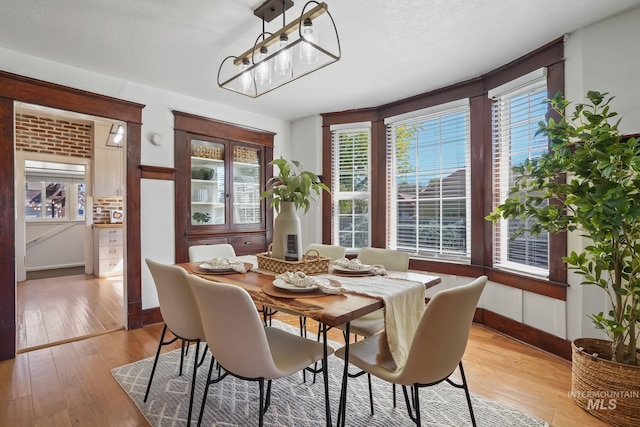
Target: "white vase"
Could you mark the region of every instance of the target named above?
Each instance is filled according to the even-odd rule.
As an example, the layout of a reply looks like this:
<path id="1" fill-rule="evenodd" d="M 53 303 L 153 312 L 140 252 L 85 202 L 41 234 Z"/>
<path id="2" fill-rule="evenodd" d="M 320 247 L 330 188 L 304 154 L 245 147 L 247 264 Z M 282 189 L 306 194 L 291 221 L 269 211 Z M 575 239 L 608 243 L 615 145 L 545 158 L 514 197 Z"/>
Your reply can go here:
<path id="1" fill-rule="evenodd" d="M 302 255 L 301 250 L 301 230 L 300 221 L 296 213 L 294 203 L 292 202 L 280 202 L 280 211 L 274 221 L 272 249 L 272 257 L 283 260 L 292 261 L 298 261 Z"/>

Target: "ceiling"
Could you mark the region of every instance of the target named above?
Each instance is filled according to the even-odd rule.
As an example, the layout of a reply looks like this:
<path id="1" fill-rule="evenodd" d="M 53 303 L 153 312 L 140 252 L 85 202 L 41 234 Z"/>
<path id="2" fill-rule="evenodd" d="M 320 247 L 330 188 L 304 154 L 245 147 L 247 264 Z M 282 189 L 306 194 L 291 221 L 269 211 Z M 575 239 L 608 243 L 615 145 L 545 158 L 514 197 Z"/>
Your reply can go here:
<path id="1" fill-rule="evenodd" d="M 255 99 L 250 98 L 219 88 L 216 79 L 219 65 L 226 56 L 240 54 L 251 46 L 262 29 L 261 20 L 252 14 L 262 0 L 14 0 L 0 2 L 0 47 L 83 69 L 281 119 L 292 120 L 320 113 L 377 106 L 479 76 L 561 36 L 598 21 L 639 6 L 640 0 L 340 0 L 326 0 L 340 36 L 342 59 L 338 62 Z M 298 16 L 305 2 L 300 0 L 287 12 L 287 22 Z M 267 31 L 276 32 L 283 20 L 278 18 L 266 25 Z"/>

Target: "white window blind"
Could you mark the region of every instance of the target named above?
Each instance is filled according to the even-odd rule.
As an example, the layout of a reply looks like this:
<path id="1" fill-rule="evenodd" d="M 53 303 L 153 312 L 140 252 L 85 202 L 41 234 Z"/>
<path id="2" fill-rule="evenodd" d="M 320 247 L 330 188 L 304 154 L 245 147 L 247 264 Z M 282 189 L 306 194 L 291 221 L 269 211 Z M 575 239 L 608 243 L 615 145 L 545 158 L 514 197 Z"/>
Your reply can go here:
<path id="1" fill-rule="evenodd" d="M 332 163 L 333 167 L 332 198 L 332 219 L 333 243 L 344 247 L 355 249 L 370 246 L 370 203 L 371 199 L 370 188 L 370 154 L 371 134 L 370 123 L 360 124 L 342 125 L 338 127 L 332 127 Z"/>
<path id="2" fill-rule="evenodd" d="M 450 104 L 416 117 L 403 118 L 392 118 L 386 121 L 388 152 L 388 241 L 391 248 L 408 252 L 416 256 L 444 258 L 470 262 L 470 147 L 469 114 L 468 99 L 461 102 Z"/>
<path id="3" fill-rule="evenodd" d="M 526 83 L 522 82 L 498 93 L 493 97 L 492 118 L 494 207 L 505 201 L 514 182 L 513 167 L 522 164 L 525 160 L 538 157 L 548 150 L 548 137 L 536 134 L 539 122 L 544 120 L 548 108 L 544 102 L 547 96 L 546 78 L 544 73 L 539 73 Z M 521 220 L 501 220 L 494 228 L 494 266 L 544 277 L 548 277 L 548 261 L 549 245 L 548 232 L 537 236 L 526 233 L 514 239 L 510 237 L 524 224 Z"/>

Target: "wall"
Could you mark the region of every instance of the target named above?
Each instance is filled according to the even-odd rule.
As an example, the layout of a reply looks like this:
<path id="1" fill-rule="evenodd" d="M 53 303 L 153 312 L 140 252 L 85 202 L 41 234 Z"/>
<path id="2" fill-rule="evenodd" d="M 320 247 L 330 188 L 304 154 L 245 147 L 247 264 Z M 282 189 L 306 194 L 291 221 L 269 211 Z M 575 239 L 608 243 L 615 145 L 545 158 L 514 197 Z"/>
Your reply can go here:
<path id="1" fill-rule="evenodd" d="M 85 235 L 85 226 L 84 221 L 58 222 L 45 221 L 36 223 L 31 222 L 26 225 L 26 270 L 31 271 L 80 266 L 85 265 L 85 253 L 84 249 Z"/>
<path id="2" fill-rule="evenodd" d="M 637 45 L 640 40 L 640 8 L 576 31 L 565 39 L 565 52 L 566 94 L 568 99 L 581 101 L 588 90 L 607 91 L 617 96 L 612 105 L 624 118 L 620 129 L 626 133 L 640 133 L 640 85 L 638 81 L 638 71 L 640 64 Z M 567 301 L 562 301 L 491 282 L 487 286 L 479 303 L 480 307 L 559 337 L 571 340 L 580 337 L 602 337 L 601 333 L 592 327 L 587 314 L 608 310 L 606 297 L 599 288 L 579 286 L 580 279 L 570 272 Z M 292 122 L 292 149 L 297 153 L 310 153 L 306 157 L 320 169 L 322 139 L 320 129 L 322 121 L 320 116 L 314 116 Z M 466 277 L 439 274 L 443 283 L 427 291 L 428 298 L 440 290 L 468 283 L 470 279 Z M 321 215 L 305 215 L 305 228 L 318 231 L 317 237 L 321 228 Z M 580 251 L 587 243 L 575 232 L 569 236 L 568 250 Z"/>
<path id="3" fill-rule="evenodd" d="M 640 39 L 640 8 L 601 22 L 572 33 L 567 39 L 565 45 L 565 52 L 567 59 L 565 64 L 566 82 L 566 98 L 575 102 L 582 102 L 588 90 L 607 92 L 616 97 L 611 104 L 612 110 L 617 111 L 622 119 L 620 130 L 624 133 L 640 133 L 640 88 L 638 73 L 640 66 L 640 58 L 638 54 L 638 43 Z M 567 307 L 567 335 L 570 340 L 580 337 L 598 337 L 600 333 L 594 330 L 586 315 L 609 310 L 607 298 L 599 288 L 580 286 L 580 277 L 570 273 Z M 581 250 L 586 243 L 584 239 L 575 234 L 569 238 L 569 250 Z"/>
<path id="4" fill-rule="evenodd" d="M 143 112 L 141 163 L 145 165 L 174 167 L 174 142 L 173 129 L 174 121 L 172 111 L 176 110 L 229 122 L 236 123 L 276 133 L 274 140 L 274 155 L 279 156 L 282 152 L 286 153 L 289 139 L 289 122 L 230 108 L 226 106 L 154 88 L 45 60 L 6 49 L 0 47 L 0 69 L 13 73 L 93 92 L 146 105 Z M 171 261 L 175 260 L 174 245 L 174 211 L 173 198 L 165 195 L 174 193 L 173 182 L 151 183 L 142 184 L 142 191 L 160 186 L 163 193 L 155 193 L 141 197 L 142 299 L 142 309 L 158 307 L 158 300 L 153 282 L 144 261 L 146 257 L 162 261 Z M 162 138 L 162 143 L 158 146 L 150 144 L 150 136 L 158 132 Z M 213 80 L 202 85 L 215 85 Z"/>

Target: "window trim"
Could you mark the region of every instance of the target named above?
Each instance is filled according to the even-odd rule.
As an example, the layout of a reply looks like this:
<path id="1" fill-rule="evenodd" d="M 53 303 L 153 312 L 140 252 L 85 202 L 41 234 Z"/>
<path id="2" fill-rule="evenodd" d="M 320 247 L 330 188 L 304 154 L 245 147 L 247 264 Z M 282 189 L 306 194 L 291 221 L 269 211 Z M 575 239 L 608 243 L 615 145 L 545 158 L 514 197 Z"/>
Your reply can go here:
<path id="1" fill-rule="evenodd" d="M 547 88 L 549 96 L 564 90 L 564 45 L 562 37 L 547 44 L 507 64 L 477 78 L 373 108 L 322 114 L 323 122 L 323 173 L 327 178 L 331 176 L 331 138 L 329 125 L 372 121 L 372 150 L 371 155 L 373 183 L 371 191 L 373 195 L 384 194 L 386 187 L 385 157 L 386 153 L 384 119 L 390 117 L 464 98 L 470 98 L 471 163 L 472 212 L 482 212 L 471 216 L 472 253 L 470 265 L 441 261 L 430 261 L 419 259 L 411 259 L 409 268 L 438 273 L 473 277 L 486 274 L 490 280 L 512 287 L 566 301 L 567 271 L 562 259 L 567 250 L 567 238 L 565 233 L 550 234 L 549 276 L 547 280 L 492 268 L 492 244 L 493 224 L 483 219 L 491 210 L 492 187 L 483 183 L 492 181 L 491 156 L 491 103 L 488 97 L 488 91 L 543 67 L 547 68 Z M 373 247 L 386 247 L 386 215 L 387 203 L 386 199 L 372 198 L 372 223 L 376 224 L 371 237 Z M 330 198 L 325 195 L 323 202 L 322 238 L 324 243 L 331 243 L 331 223 L 326 221 L 330 213 Z"/>

